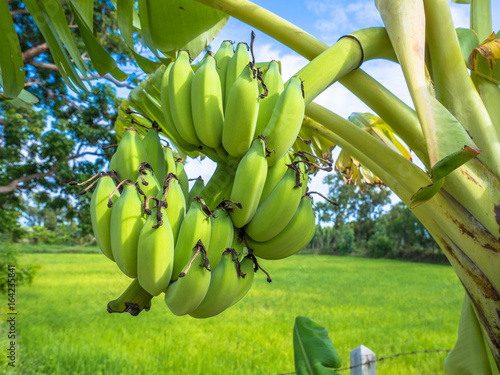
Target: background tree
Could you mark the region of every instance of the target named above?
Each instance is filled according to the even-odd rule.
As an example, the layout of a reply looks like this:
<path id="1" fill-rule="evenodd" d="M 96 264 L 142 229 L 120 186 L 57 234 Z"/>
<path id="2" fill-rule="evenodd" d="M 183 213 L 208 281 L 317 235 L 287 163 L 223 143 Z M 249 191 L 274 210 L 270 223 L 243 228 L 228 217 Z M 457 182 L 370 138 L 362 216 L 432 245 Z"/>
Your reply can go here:
<path id="1" fill-rule="evenodd" d="M 25 89 L 37 97 L 39 101 L 33 108 L 15 106 L 14 102 L 0 101 L 0 212 L 1 218 L 0 233 L 9 233 L 13 240 L 22 234 L 17 231 L 20 216 L 29 216 L 26 197 L 37 197 L 45 212 L 59 211 L 60 220 L 78 221 L 84 235 L 91 232 L 88 210 L 89 199 L 77 195 L 81 188 L 66 185 L 73 180 L 84 180 L 104 169 L 112 154 L 105 146 L 116 143 L 113 124 L 116 117 L 116 110 L 121 100 L 117 98 L 115 91 L 118 86 L 132 88 L 131 83 L 136 77 L 131 75 L 128 82 L 120 82 L 108 75 L 102 77 L 95 73 L 90 79 L 99 80 L 90 93 L 76 93 L 70 90 L 60 74 L 43 36 L 26 7 L 20 0 L 9 1 L 11 13 L 20 42 L 26 77 Z M 122 39 L 117 34 L 116 12 L 110 1 L 95 1 L 93 12 L 93 30 L 100 43 L 122 64 L 134 64 Z M 79 49 L 86 51 L 77 26 L 66 4 L 65 8 L 68 24 Z M 92 70 L 92 65 L 85 51 L 81 56 Z"/>
<path id="2" fill-rule="evenodd" d="M 366 187 L 362 190 L 357 186 L 350 184 L 345 184 L 341 173 L 332 173 L 325 177 L 323 182 L 328 185 L 329 192 L 328 197 L 332 200 L 338 203 L 338 205 L 332 205 L 328 203 L 321 202 L 317 203 L 316 208 L 319 214 L 318 217 L 320 222 L 327 223 L 333 222 L 334 228 L 338 231 L 342 230 L 345 225 L 349 223 L 358 247 L 363 247 L 362 243 L 366 243 L 372 235 L 376 220 L 383 212 L 384 207 L 390 203 L 390 191 L 384 187 L 378 186 L 370 188 Z M 335 246 L 334 240 L 330 245 Z"/>

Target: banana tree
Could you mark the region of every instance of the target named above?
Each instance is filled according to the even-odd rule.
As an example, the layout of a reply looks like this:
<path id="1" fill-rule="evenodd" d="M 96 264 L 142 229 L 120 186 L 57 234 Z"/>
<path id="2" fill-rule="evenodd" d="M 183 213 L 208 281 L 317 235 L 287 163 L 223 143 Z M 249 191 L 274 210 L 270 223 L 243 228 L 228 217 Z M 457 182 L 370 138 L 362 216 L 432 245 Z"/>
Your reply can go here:
<path id="1" fill-rule="evenodd" d="M 495 373 L 500 367 L 500 68 L 500 34 L 492 34 L 490 1 L 473 0 L 471 4 L 471 29 L 455 29 L 447 0 L 375 0 L 386 27 L 361 29 L 345 36 L 330 47 L 292 24 L 265 9 L 245 0 L 184 0 L 176 2 L 156 2 L 141 0 L 117 0 L 116 5 L 122 36 L 132 50 L 140 67 L 152 76 L 131 93 L 128 104 L 153 118 L 161 118 L 161 110 L 147 99 L 155 76 L 180 48 L 188 49 L 195 57 L 223 27 L 230 15 L 269 35 L 308 59 L 310 63 L 295 74 L 303 81 L 307 107 L 301 133 L 306 139 L 312 139 L 311 150 L 319 156 L 327 155 L 335 144 L 365 172 L 356 174 L 355 182 L 370 184 L 381 180 L 409 206 L 435 239 L 455 270 L 466 292 L 457 346 L 444 365 L 449 373 Z M 92 1 L 69 0 L 94 66 L 85 65 L 71 42 L 71 36 L 56 1 L 25 0 L 25 5 L 40 25 L 62 74 L 75 89 L 86 89 L 84 72 L 94 68 L 101 74 L 111 73 L 118 80 L 125 76 L 93 37 L 91 25 Z M 7 6 L 0 5 L 0 26 L 3 30 L 0 46 L 11 53 L 0 56 L 5 98 L 15 98 L 22 94 L 22 59 L 6 14 Z M 312 101 L 337 80 L 374 111 L 380 119 L 347 120 Z M 363 63 L 371 59 L 387 59 L 400 63 L 415 108 L 410 107 L 361 69 Z M 139 33 L 155 58 L 147 59 L 134 50 L 134 32 Z M 400 141 L 407 145 L 424 165 L 424 169 L 413 163 Z M 121 130 L 127 115 L 123 112 L 118 121 L 117 130 Z M 195 157 L 197 150 L 183 150 Z M 463 364 L 464 356 L 475 360 Z M 374 125 L 384 123 L 384 131 Z"/>

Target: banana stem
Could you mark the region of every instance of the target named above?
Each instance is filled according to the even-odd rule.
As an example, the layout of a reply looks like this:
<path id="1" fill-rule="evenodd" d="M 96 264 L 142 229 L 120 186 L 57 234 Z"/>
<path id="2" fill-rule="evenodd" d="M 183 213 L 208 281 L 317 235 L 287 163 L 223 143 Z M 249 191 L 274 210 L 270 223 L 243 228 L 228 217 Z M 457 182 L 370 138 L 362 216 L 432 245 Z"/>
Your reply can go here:
<path id="1" fill-rule="evenodd" d="M 491 3 L 491 0 L 472 0 L 471 5 L 471 28 L 477 32 L 478 38 L 480 42 L 484 41 L 488 37 L 489 37 L 492 31 Z"/>
<path id="2" fill-rule="evenodd" d="M 357 68 L 364 62 L 376 58 L 382 58 L 395 59 L 394 53 L 391 47 L 390 41 L 384 28 L 375 27 L 357 31 L 341 38 L 331 47 L 327 49 L 315 58 L 303 68 L 294 75 L 300 77 L 304 84 L 305 100 L 306 104 L 310 102 L 331 85 L 335 82 L 341 80 L 343 77 Z M 360 76 L 358 79 L 365 80 L 365 76 Z"/>
<path id="3" fill-rule="evenodd" d="M 105 174 L 105 172 L 101 171 L 91 177 L 87 180 L 83 182 L 79 183 L 75 181 L 72 181 L 68 183 L 68 185 L 73 186 L 81 186 L 86 184 L 98 177 L 99 177 L 104 174 Z"/>

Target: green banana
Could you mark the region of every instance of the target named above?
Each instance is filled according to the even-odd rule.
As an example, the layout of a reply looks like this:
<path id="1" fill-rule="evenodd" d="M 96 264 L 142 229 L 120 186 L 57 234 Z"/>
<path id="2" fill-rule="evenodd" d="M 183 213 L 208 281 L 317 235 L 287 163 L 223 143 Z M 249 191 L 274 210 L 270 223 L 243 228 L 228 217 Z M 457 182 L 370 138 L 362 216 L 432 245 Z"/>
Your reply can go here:
<path id="1" fill-rule="evenodd" d="M 174 124 L 180 136 L 187 142 L 193 145 L 199 145 L 200 141 L 196 134 L 193 122 L 191 103 L 191 92 L 192 82 L 194 74 L 189 59 L 189 55 L 187 51 L 181 50 L 177 53 L 177 58 L 172 67 L 169 74 L 168 87 L 168 94 L 171 113 Z"/>
<path id="2" fill-rule="evenodd" d="M 183 220 L 186 213 L 186 202 L 178 179 L 175 174 L 170 173 L 166 176 L 164 184 L 164 190 L 159 198 L 159 199 L 167 202 L 167 206 L 166 211 L 173 234 L 175 243 L 177 242 L 178 234 Z"/>
<path id="3" fill-rule="evenodd" d="M 254 261 L 255 257 L 246 255 L 241 262 L 241 272 L 246 276 L 241 276 L 240 287 L 238 293 L 236 297 L 231 304 L 231 306 L 235 304 L 241 300 L 248 292 L 250 290 L 254 280 L 254 275 L 256 271 L 255 265 Z"/>
<path id="4" fill-rule="evenodd" d="M 213 269 L 208 290 L 204 298 L 199 306 L 189 313 L 192 317 L 199 318 L 208 318 L 219 314 L 230 306 L 237 296 L 240 289 L 240 277 L 241 271 L 237 255 L 233 249 L 228 249 L 222 253 L 222 257 L 218 266 Z"/>
<path id="5" fill-rule="evenodd" d="M 110 171 L 99 178 L 95 189 L 92 195 L 90 203 L 90 214 L 93 231 L 97 243 L 103 254 L 113 261 L 114 259 L 111 248 L 110 226 L 112 209 L 108 207 L 108 201 L 110 195 L 116 187 L 115 179 Z M 121 194 L 117 191 L 112 197 L 113 205 Z"/>
<path id="6" fill-rule="evenodd" d="M 262 138 L 258 138 L 253 143 L 250 149 L 241 160 L 236 170 L 233 186 L 230 196 L 230 200 L 241 204 L 242 208 L 230 213 L 234 226 L 240 228 L 247 224 L 251 220 L 257 209 L 260 198 L 265 182 L 268 168 L 266 159 L 267 153 L 265 143 Z"/>
<path id="7" fill-rule="evenodd" d="M 286 227 L 275 237 L 268 241 L 262 242 L 258 242 L 247 236 L 247 241 L 249 248 L 253 250 L 254 255 L 264 259 L 281 259 L 294 254 L 308 244 L 314 235 L 315 227 L 315 217 L 312 205 L 312 199 L 308 196 L 303 196 L 294 215 Z"/>
<path id="8" fill-rule="evenodd" d="M 138 189 L 139 193 L 145 197 L 156 196 L 161 189 L 161 185 L 156 177 L 152 168 L 148 163 L 141 163 L 139 170 L 139 176 L 136 181 L 136 185 Z"/>
<path id="9" fill-rule="evenodd" d="M 228 102 L 229 94 L 231 90 L 234 83 L 241 73 L 251 60 L 249 53 L 249 49 L 246 43 L 241 42 L 237 44 L 236 49 L 234 53 L 229 60 L 227 65 L 225 83 L 224 109 L 226 110 L 228 107 Z"/>
<path id="10" fill-rule="evenodd" d="M 150 164 L 158 181 L 163 181 L 165 177 L 166 173 L 165 158 L 163 151 L 163 147 L 160 140 L 159 135 L 159 130 L 155 122 L 152 127 L 148 131 L 145 137 L 143 138 L 142 143 L 148 155 L 149 164 Z"/>
<path id="11" fill-rule="evenodd" d="M 149 76 L 146 81 L 145 89 L 148 94 L 157 101 L 160 102 L 161 94 L 161 89 L 163 77 L 165 71 L 167 66 L 162 64 L 155 70 L 156 71 Z"/>
<path id="12" fill-rule="evenodd" d="M 166 211 L 166 205 L 165 201 L 155 199 L 157 202 L 157 206 L 148 217 L 141 231 L 138 239 L 137 262 L 137 278 L 140 284 L 146 291 L 154 296 L 158 295 L 166 290 L 171 278 L 173 266 L 174 243 L 174 239 Z"/>
<path id="13" fill-rule="evenodd" d="M 175 245 L 174 258 L 174 266 L 172 280 L 177 280 L 179 274 L 188 262 L 191 251 L 200 239 L 205 248 L 209 246 L 211 234 L 211 226 L 210 217 L 212 213 L 201 198 L 195 196 L 193 204 L 187 212 L 182 222 L 179 230 L 178 239 Z"/>
<path id="14" fill-rule="evenodd" d="M 149 311 L 151 306 L 151 300 L 153 296 L 143 289 L 140 285 L 137 279 L 134 279 L 120 297 L 115 300 L 109 302 L 107 306 L 107 311 L 110 313 L 129 313 L 133 316 L 136 316 L 143 310 Z"/>
<path id="15" fill-rule="evenodd" d="M 222 131 L 224 119 L 223 106 L 223 99 L 220 80 L 216 66 L 216 61 L 212 53 L 208 52 L 195 72 L 192 81 L 191 97 L 192 117 L 196 134 L 201 142 L 205 145 L 215 149 L 221 145 Z"/>
<path id="16" fill-rule="evenodd" d="M 302 83 L 299 77 L 292 77 L 288 82 L 284 90 L 279 96 L 274 107 L 271 117 L 263 132 L 264 136 L 267 140 L 268 149 L 274 151 L 268 160 L 269 167 L 273 165 L 286 154 L 295 141 L 300 130 L 302 123 L 305 109 L 305 105 L 303 93 Z"/>
<path id="17" fill-rule="evenodd" d="M 288 169 L 282 178 L 266 199 L 259 205 L 251 221 L 246 225 L 245 230 L 248 236 L 257 241 L 262 242 L 270 240 L 281 232 L 288 224 L 294 215 L 301 200 L 302 195 L 301 182 L 301 172 L 297 164 L 293 163 L 288 165 Z"/>
<path id="18" fill-rule="evenodd" d="M 220 261 L 223 251 L 230 247 L 233 241 L 233 237 L 234 231 L 232 221 L 228 211 L 234 211 L 234 207 L 227 201 L 222 201 L 213 212 L 214 217 L 210 217 L 211 225 L 211 232 L 210 243 L 207 249 L 207 255 L 212 269 L 216 268 Z"/>
<path id="19" fill-rule="evenodd" d="M 236 158 L 241 158 L 247 152 L 251 145 L 254 136 L 259 107 L 259 90 L 257 76 L 257 71 L 252 63 L 248 63 L 235 81 L 228 96 L 222 134 L 222 144 L 227 153 Z"/>
<path id="20" fill-rule="evenodd" d="M 165 293 L 165 302 L 172 313 L 179 316 L 187 314 L 197 308 L 204 298 L 207 293 L 210 283 L 211 277 L 211 273 L 208 268 L 208 261 L 202 241 L 198 241 L 192 252 L 189 260 L 187 264 L 183 269 L 180 277 L 169 285 Z"/>
<path id="21" fill-rule="evenodd" d="M 123 182 L 123 192 L 115 203 L 111 214 L 110 231 L 112 252 L 116 263 L 122 272 L 129 277 L 133 278 L 137 278 L 137 249 L 138 239 L 142 228 L 146 220 L 143 211 L 143 205 L 138 193 L 135 185 L 128 179 Z"/>
<path id="22" fill-rule="evenodd" d="M 178 178 L 181 188 L 185 198 L 186 204 L 186 208 L 189 204 L 189 180 L 186 172 L 184 166 L 182 159 L 177 159 L 176 162 L 176 171 L 175 173 Z"/>
<path id="23" fill-rule="evenodd" d="M 259 105 L 259 109 L 255 132 L 256 136 L 262 134 L 271 117 L 274 107 L 279 96 L 284 89 L 282 77 L 280 71 L 279 64 L 274 60 L 269 63 L 268 69 L 263 76 L 263 80 L 267 90 L 267 95 L 263 96 L 266 93 L 263 87 L 260 88 L 261 98 Z"/>
<path id="24" fill-rule="evenodd" d="M 139 173 L 138 171 L 141 163 L 145 162 L 149 162 L 148 156 L 141 142 L 136 130 L 131 127 L 126 129 L 116 150 L 110 161 L 109 168 L 110 170 L 114 170 L 118 175 L 121 181 L 127 179 L 134 181 L 137 179 Z"/>
<path id="25" fill-rule="evenodd" d="M 171 148 L 167 146 L 163 148 L 164 156 L 166 167 L 166 174 L 173 173 L 171 174 L 176 174 L 177 172 L 177 166 L 175 158 L 173 152 L 172 148 Z"/>
<path id="26" fill-rule="evenodd" d="M 220 82 L 223 101 L 223 108 L 225 104 L 226 80 L 227 70 L 230 59 L 234 55 L 234 51 L 232 42 L 226 40 L 222 42 L 222 43 L 215 55 L 216 64 L 217 72 L 219 76 Z"/>
<path id="27" fill-rule="evenodd" d="M 187 209 L 189 209 L 189 208 L 193 202 L 194 197 L 198 196 L 205 186 L 204 181 L 200 175 L 195 181 L 189 192 L 188 198 L 187 203 L 188 201 Z"/>
<path id="28" fill-rule="evenodd" d="M 290 156 L 288 152 L 283 158 L 272 166 L 268 168 L 268 171 L 263 191 L 260 198 L 259 205 L 266 199 L 281 179 L 284 175 L 288 168 L 286 165 L 292 163 L 292 161 Z"/>
<path id="29" fill-rule="evenodd" d="M 164 72 L 161 85 L 161 106 L 165 123 L 166 129 L 164 129 L 165 132 L 173 142 L 177 144 L 182 148 L 187 151 L 191 151 L 196 150 L 195 146 L 191 145 L 184 139 L 180 135 L 175 125 L 172 117 L 172 113 L 170 108 L 169 89 L 169 83 L 170 73 L 174 63 L 175 62 L 171 62 L 167 67 Z"/>

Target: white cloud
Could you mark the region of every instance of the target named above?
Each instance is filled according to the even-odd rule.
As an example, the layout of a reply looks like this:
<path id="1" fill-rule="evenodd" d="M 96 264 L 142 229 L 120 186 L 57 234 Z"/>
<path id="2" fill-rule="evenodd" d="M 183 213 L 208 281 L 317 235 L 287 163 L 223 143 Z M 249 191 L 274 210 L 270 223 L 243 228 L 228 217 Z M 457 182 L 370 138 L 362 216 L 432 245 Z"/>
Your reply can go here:
<path id="1" fill-rule="evenodd" d="M 455 28 L 470 28 L 470 6 L 462 4 L 450 3 L 450 8 Z"/>
<path id="2" fill-rule="evenodd" d="M 378 11 L 375 6 L 374 1 L 370 0 L 358 0 L 347 4 L 334 0 L 312 1 L 307 1 L 307 9 L 318 17 L 313 26 L 321 33 L 320 38 L 328 44 L 334 43 L 342 34 L 346 34 L 357 30 L 363 28 L 382 25 L 382 21 Z"/>

